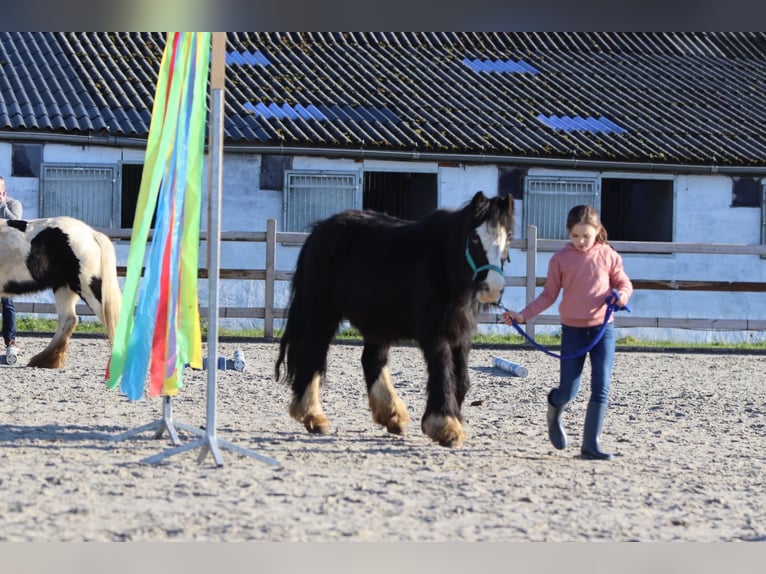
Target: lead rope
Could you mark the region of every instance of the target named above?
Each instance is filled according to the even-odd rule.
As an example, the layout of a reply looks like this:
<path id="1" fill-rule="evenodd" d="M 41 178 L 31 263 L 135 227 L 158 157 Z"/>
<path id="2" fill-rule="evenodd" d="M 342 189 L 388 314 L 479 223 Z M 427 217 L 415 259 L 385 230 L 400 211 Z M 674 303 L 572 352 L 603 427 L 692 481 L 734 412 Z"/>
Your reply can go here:
<path id="1" fill-rule="evenodd" d="M 613 289 L 612 294 L 604 299 L 607 306 L 607 310 L 604 322 L 596 336 L 586 347 L 573 353 L 565 355 L 558 354 L 539 344 L 522 329 L 515 320 L 512 320 L 512 324 L 516 331 L 520 334 L 537 349 L 542 351 L 550 356 L 563 360 L 573 359 L 581 356 L 589 352 L 602 338 L 608 323 L 612 315 L 615 311 L 624 310 L 631 312 L 629 306 L 620 307 L 615 304 L 619 297 L 617 291 Z M 510 311 L 504 305 L 498 304 L 499 307 L 506 311 Z"/>

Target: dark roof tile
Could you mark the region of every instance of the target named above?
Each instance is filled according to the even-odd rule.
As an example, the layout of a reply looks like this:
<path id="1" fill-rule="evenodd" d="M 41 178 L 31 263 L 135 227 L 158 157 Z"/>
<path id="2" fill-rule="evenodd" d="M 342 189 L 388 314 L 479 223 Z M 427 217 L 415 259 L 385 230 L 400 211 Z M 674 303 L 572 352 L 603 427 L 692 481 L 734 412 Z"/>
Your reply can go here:
<path id="1" fill-rule="evenodd" d="M 490 32 L 468 33 L 250 33 L 228 33 L 225 138 L 230 143 L 418 151 L 431 150 L 464 153 L 730 165 L 766 165 L 766 136 L 759 127 L 766 123 L 766 33 L 508 33 Z M 145 138 L 149 130 L 156 80 L 167 35 L 159 33 L 81 33 L 1 32 L 0 37 L 0 130 L 121 134 Z"/>

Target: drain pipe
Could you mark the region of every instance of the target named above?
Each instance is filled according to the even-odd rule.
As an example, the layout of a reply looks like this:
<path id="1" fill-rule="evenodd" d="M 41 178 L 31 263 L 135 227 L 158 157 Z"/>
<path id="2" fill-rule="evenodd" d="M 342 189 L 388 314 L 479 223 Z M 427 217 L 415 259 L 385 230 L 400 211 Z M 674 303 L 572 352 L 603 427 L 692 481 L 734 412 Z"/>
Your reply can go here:
<path id="1" fill-rule="evenodd" d="M 77 134 L 48 133 L 36 132 L 22 132 L 0 131 L 0 142 L 11 142 L 38 143 L 42 144 L 49 143 L 116 147 L 141 148 L 145 149 L 147 144 L 147 139 L 138 137 L 128 137 L 108 135 L 85 134 L 81 135 Z"/>
<path id="2" fill-rule="evenodd" d="M 614 161 L 543 157 L 433 152 L 416 150 L 406 151 L 357 148 L 325 148 L 275 145 L 250 145 L 224 144 L 224 153 L 242 154 L 284 155 L 357 159 L 377 159 L 395 161 L 416 161 L 444 163 L 489 164 L 599 171 L 619 171 L 685 174 L 766 176 L 766 164 L 759 166 L 740 166 Z M 146 149 L 146 138 L 105 135 L 89 135 L 0 131 L 0 141 L 15 142 L 56 143 Z"/>

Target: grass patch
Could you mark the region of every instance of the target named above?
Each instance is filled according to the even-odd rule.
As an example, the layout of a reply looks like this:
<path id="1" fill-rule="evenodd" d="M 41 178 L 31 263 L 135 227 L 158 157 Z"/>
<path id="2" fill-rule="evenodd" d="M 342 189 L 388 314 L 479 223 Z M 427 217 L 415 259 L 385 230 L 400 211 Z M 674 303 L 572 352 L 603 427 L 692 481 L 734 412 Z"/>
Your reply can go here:
<path id="1" fill-rule="evenodd" d="M 616 347 L 630 347 L 696 349 L 766 350 L 766 342 L 751 342 L 729 343 L 720 342 L 698 343 L 679 342 L 663 340 L 644 340 L 631 336 L 617 338 Z M 56 328 L 56 320 L 25 316 L 17 318 L 17 332 L 22 333 L 54 333 Z M 519 334 L 487 334 L 477 333 L 473 339 L 473 344 L 518 346 L 528 342 Z M 223 329 L 219 330 L 219 337 L 244 338 L 260 339 L 264 337 L 264 328 L 244 329 Z M 74 333 L 95 334 L 104 334 L 104 329 L 100 321 L 79 321 Z M 359 342 L 363 339 L 356 328 L 343 328 L 337 334 L 335 340 L 345 342 Z M 561 342 L 559 335 L 538 334 L 535 339 L 538 343 L 546 347 L 559 347 Z M 202 329 L 203 341 L 207 336 L 207 322 L 202 320 Z M 282 330 L 274 329 L 274 338 L 279 339 L 282 334 Z"/>
<path id="2" fill-rule="evenodd" d="M 25 332 L 30 333 L 55 333 L 57 322 L 55 319 L 47 319 L 35 317 L 17 316 L 16 327 L 17 332 L 21 333 Z M 74 333 L 105 333 L 104 328 L 100 322 L 92 321 L 83 322 L 79 321 Z"/>

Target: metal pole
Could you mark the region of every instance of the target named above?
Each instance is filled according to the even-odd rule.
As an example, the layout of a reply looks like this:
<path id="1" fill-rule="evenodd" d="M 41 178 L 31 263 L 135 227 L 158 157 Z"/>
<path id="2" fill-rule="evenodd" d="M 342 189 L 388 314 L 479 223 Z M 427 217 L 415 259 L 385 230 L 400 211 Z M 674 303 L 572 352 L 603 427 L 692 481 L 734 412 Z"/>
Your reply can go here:
<path id="1" fill-rule="evenodd" d="M 181 444 L 176 431 L 177 424 L 172 420 L 172 405 L 170 396 L 163 396 L 163 414 L 162 418 L 155 421 L 130 430 L 111 438 L 112 441 L 121 441 L 147 431 L 155 431 L 154 438 L 157 439 L 161 438 L 164 432 L 167 431 L 172 444 L 177 446 Z"/>
<path id="2" fill-rule="evenodd" d="M 212 455 L 216 465 L 223 466 L 223 460 L 216 441 L 216 411 L 218 348 L 218 331 L 219 309 L 218 298 L 220 263 L 221 187 L 222 189 L 222 150 L 221 139 L 223 124 L 223 105 L 224 101 L 222 89 L 213 89 L 211 100 L 211 137 L 209 149 L 211 164 L 209 196 L 208 261 L 209 274 L 208 279 L 208 329 L 207 340 L 208 362 L 206 424 L 206 440 L 202 447 L 198 462 L 202 462 L 209 451 Z"/>

